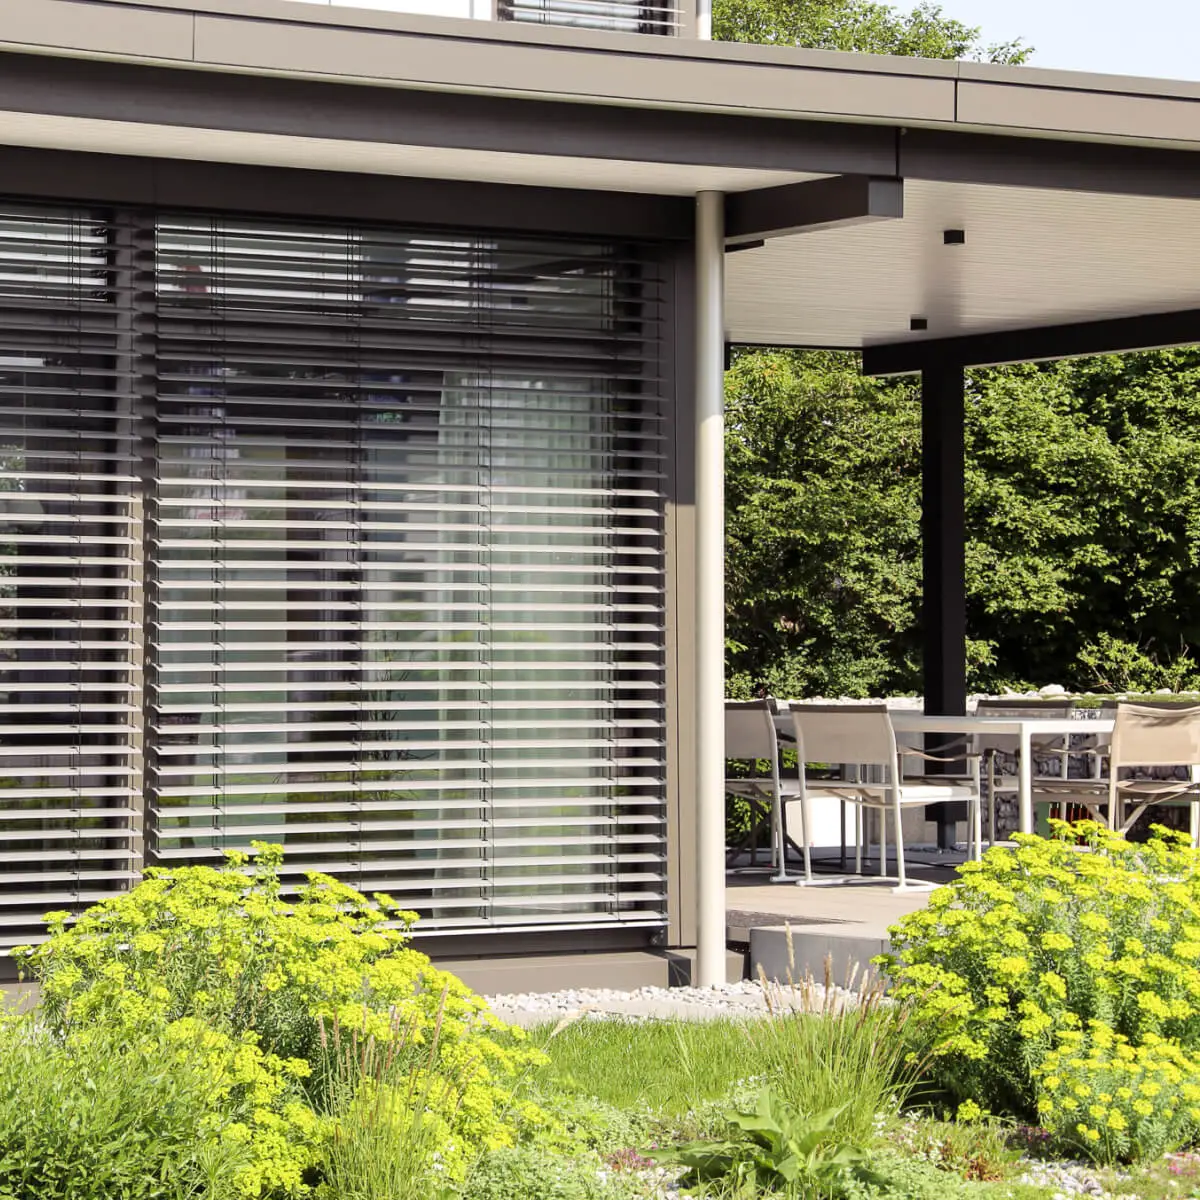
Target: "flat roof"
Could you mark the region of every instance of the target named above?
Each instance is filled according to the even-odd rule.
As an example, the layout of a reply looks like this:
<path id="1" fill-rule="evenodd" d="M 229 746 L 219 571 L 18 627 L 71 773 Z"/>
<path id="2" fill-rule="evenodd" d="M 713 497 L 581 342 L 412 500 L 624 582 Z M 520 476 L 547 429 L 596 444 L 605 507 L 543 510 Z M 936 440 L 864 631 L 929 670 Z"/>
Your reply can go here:
<path id="1" fill-rule="evenodd" d="M 1200 84 L 988 64 L 867 55 L 557 28 L 532 24 L 431 17 L 273 0 L 2 0 L 0 48 L 147 62 L 183 67 L 453 91 L 692 111 L 857 121 L 1187 147 L 1200 147 Z"/>

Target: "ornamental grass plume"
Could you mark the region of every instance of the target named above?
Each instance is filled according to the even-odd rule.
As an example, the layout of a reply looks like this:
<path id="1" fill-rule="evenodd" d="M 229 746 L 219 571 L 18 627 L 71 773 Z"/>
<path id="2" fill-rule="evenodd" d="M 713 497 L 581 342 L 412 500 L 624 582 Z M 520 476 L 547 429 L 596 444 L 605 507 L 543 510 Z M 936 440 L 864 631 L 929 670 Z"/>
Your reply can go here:
<path id="1" fill-rule="evenodd" d="M 886 995 L 882 981 L 851 967 L 843 989 L 833 984 L 831 960 L 825 959 L 823 984 L 818 984 L 809 972 L 796 979 L 789 932 L 789 978 L 787 984 L 769 983 L 760 971 L 760 981 L 768 1007 L 769 1019 L 747 1026 L 747 1033 L 773 1090 L 803 1118 L 838 1109 L 832 1133 L 837 1140 L 868 1144 L 874 1133 L 877 1114 L 904 1102 L 923 1074 L 920 1036 L 914 1025 L 914 1005 L 908 1001 L 897 1003 Z"/>

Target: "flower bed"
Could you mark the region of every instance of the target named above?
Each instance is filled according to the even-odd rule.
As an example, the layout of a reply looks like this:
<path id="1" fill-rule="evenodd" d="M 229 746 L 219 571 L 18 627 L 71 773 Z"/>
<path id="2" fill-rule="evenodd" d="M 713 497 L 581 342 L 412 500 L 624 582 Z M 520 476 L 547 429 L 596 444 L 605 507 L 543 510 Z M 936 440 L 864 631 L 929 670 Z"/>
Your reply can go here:
<path id="1" fill-rule="evenodd" d="M 486 1003 L 407 944 L 411 915 L 322 876 L 312 876 L 293 902 L 282 897 L 278 848 L 260 847 L 253 864 L 235 856 L 226 868 L 155 872 L 131 893 L 89 911 L 72 927 L 52 914 L 50 941 L 23 957 L 43 988 L 39 1010 L 0 1019 L 0 1198 L 48 1200 L 671 1200 L 684 1194 L 727 1200 L 1050 1200 L 1070 1193 L 1152 1199 L 1200 1194 L 1200 1166 L 1186 1150 L 1200 1137 L 1200 884 L 1196 854 L 1168 833 L 1137 847 L 1088 824 L 992 851 L 893 930 L 892 995 L 869 983 L 853 994 L 801 980 L 786 998 L 767 988 L 762 1007 L 707 1022 L 589 1020 L 577 1009 L 527 1036 L 495 1018 Z"/>

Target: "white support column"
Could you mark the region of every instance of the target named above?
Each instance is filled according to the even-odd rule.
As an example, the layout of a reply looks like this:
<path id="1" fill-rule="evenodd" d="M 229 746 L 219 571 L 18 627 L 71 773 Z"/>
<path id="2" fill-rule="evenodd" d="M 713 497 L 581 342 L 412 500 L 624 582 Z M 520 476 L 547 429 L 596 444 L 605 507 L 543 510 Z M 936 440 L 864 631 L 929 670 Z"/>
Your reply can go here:
<path id="1" fill-rule="evenodd" d="M 697 0 L 696 13 L 696 36 L 698 40 L 712 40 L 712 0 Z"/>
<path id="2" fill-rule="evenodd" d="M 726 924 L 725 901 L 724 619 L 725 526 L 724 501 L 724 195 L 717 192 L 701 192 L 696 195 L 696 312 L 695 316 L 696 436 L 695 495 L 696 555 L 696 638 L 697 742 L 698 750 L 696 807 L 697 859 L 697 939 L 696 984 L 704 987 L 725 983 Z"/>

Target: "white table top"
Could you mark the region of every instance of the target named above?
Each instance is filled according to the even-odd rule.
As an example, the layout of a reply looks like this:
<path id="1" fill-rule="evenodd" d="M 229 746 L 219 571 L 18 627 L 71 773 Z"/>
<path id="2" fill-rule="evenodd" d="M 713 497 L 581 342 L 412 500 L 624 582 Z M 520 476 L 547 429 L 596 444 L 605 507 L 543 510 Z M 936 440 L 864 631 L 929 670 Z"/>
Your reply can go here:
<path id="1" fill-rule="evenodd" d="M 1111 733 L 1115 724 L 1115 717 L 1051 717 L 1034 714 L 1026 716 L 975 714 L 952 716 L 943 716 L 900 710 L 891 713 L 893 727 L 900 732 L 985 732 L 1018 734 L 1027 729 L 1043 733 L 1063 734 L 1072 733 Z"/>
<path id="2" fill-rule="evenodd" d="M 893 727 L 897 732 L 921 733 L 932 732 L 963 733 L 984 732 L 1019 735 L 1026 731 L 1048 734 L 1095 734 L 1112 733 L 1116 717 L 1053 717 L 1031 713 L 1027 716 L 971 714 L 954 716 L 927 714 L 914 710 L 897 709 L 889 711 Z M 790 713 L 781 703 L 781 710 L 774 721 L 782 733 L 793 729 Z"/>

